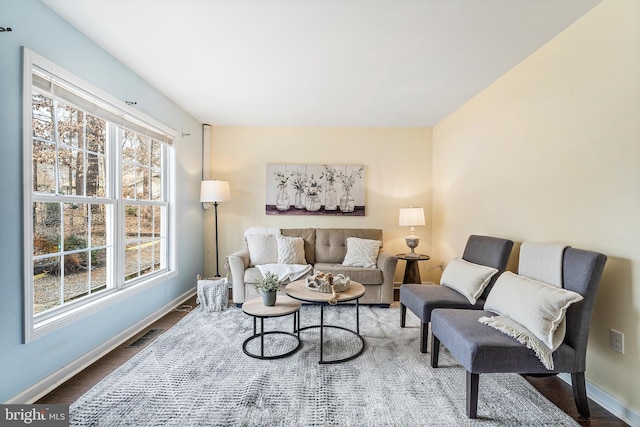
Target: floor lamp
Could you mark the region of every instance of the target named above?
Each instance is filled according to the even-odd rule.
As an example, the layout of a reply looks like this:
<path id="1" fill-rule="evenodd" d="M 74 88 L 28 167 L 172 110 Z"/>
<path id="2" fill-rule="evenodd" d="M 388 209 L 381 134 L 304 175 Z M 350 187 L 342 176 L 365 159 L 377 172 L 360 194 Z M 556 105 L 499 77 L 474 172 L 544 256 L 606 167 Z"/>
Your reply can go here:
<path id="1" fill-rule="evenodd" d="M 214 207 L 215 227 L 216 262 L 216 272 L 215 277 L 220 277 L 219 270 L 219 257 L 218 234 L 218 226 L 217 209 L 219 203 L 230 200 L 230 190 L 228 181 L 212 180 L 206 180 L 201 182 L 200 200 L 203 204 L 203 209 L 210 209 L 212 205 Z"/>

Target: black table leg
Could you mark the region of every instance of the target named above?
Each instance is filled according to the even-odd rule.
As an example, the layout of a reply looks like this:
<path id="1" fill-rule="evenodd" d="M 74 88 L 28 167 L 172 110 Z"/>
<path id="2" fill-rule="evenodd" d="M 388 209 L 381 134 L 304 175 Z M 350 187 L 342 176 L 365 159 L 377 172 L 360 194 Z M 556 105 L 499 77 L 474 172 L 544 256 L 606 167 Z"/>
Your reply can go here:
<path id="1" fill-rule="evenodd" d="M 357 326 L 356 330 L 358 335 L 360 335 L 359 326 L 359 299 L 356 299 L 356 320 Z"/>
<path id="2" fill-rule="evenodd" d="M 324 362 L 323 361 L 323 338 L 324 318 L 324 304 L 320 304 L 321 309 L 320 324 L 320 363 Z"/>
<path id="3" fill-rule="evenodd" d="M 261 333 L 260 337 L 261 341 L 261 357 L 264 357 L 264 318 L 260 317 L 261 323 Z"/>

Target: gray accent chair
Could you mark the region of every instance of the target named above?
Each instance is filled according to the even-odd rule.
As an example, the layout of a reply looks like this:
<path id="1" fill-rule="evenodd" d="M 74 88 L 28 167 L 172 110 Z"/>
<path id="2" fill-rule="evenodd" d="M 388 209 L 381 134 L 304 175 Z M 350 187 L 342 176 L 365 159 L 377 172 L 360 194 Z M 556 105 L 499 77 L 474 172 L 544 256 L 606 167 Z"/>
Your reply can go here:
<path id="1" fill-rule="evenodd" d="M 428 327 L 432 311 L 437 308 L 482 309 L 487 296 L 496 279 L 506 268 L 513 246 L 513 241 L 489 236 L 471 235 L 468 240 L 462 258 L 466 261 L 499 269 L 498 273 L 493 277 L 481 296 L 473 306 L 465 296 L 450 288 L 434 284 L 403 284 L 400 289 L 400 326 L 404 328 L 406 324 L 406 312 L 407 308 L 421 320 L 420 343 L 420 350 L 423 354 L 427 352 Z"/>
<path id="2" fill-rule="evenodd" d="M 562 372 L 571 374 L 572 386 L 575 403 L 580 414 L 587 419 L 590 415 L 585 385 L 586 353 L 589 330 L 597 290 L 607 257 L 603 254 L 572 248 L 566 248 L 563 257 L 563 288 L 579 293 L 584 297 L 582 301 L 571 305 L 566 312 L 566 334 L 563 342 L 553 354 L 554 370 L 547 370 L 538 359 L 534 352 L 516 340 L 497 330 L 478 321 L 481 316 L 495 316 L 491 311 L 474 311 L 454 309 L 435 309 L 431 317 L 432 332 L 431 365 L 435 369 L 438 365 L 440 342 L 444 345 L 454 357 L 466 370 L 466 410 L 469 418 L 477 418 L 479 373 L 515 373 L 535 375 L 554 375 Z"/>

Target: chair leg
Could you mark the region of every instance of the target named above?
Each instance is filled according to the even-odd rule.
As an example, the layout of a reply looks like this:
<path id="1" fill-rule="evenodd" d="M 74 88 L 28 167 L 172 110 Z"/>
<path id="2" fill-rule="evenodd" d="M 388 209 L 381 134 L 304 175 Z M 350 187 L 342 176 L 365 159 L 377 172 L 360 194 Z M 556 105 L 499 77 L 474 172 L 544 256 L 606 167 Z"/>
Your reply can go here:
<path id="1" fill-rule="evenodd" d="M 467 370 L 466 377 L 466 394 L 467 392 L 466 401 L 466 405 L 467 415 L 469 418 L 476 419 L 477 417 L 478 392 L 479 378 L 479 374 L 472 373 Z"/>
<path id="2" fill-rule="evenodd" d="M 421 324 L 420 339 L 420 350 L 423 354 L 428 352 L 428 325 L 430 324 L 422 322 Z"/>
<path id="3" fill-rule="evenodd" d="M 432 368 L 437 368 L 438 366 L 439 357 L 440 341 L 432 332 L 431 337 L 431 343 L 432 341 L 431 350 L 431 360 L 430 358 Z"/>
<path id="4" fill-rule="evenodd" d="M 583 372 L 571 373 L 571 378 L 573 394 L 576 406 L 580 415 L 585 418 L 590 418 L 590 413 L 588 404 L 588 400 L 586 392 L 585 377 L 585 373 Z"/>
<path id="5" fill-rule="evenodd" d="M 406 324 L 406 307 L 405 305 L 401 303 L 400 306 L 400 327 L 404 328 Z"/>

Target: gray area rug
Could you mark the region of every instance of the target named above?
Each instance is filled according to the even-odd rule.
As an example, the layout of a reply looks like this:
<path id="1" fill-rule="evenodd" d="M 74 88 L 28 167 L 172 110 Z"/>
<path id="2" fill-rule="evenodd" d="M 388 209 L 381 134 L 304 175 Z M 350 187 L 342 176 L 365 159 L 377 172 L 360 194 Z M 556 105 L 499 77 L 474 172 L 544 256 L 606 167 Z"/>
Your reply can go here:
<path id="1" fill-rule="evenodd" d="M 302 347 L 287 359 L 259 360 L 246 356 L 242 350 L 242 342 L 252 334 L 253 320 L 236 307 L 222 312 L 207 313 L 198 307 L 191 313 L 77 400 L 70 408 L 71 425 L 94 426 L 435 426 L 495 425 L 530 426 L 576 426 L 575 422 L 541 395 L 518 374 L 481 374 L 477 420 L 468 420 L 465 411 L 465 372 L 444 348 L 441 352 L 439 369 L 429 367 L 429 354 L 419 353 L 419 321 L 408 312 L 406 329 L 399 328 L 399 309 L 360 307 L 360 330 L 366 341 L 365 352 L 359 357 L 343 364 L 319 365 L 318 328 L 301 331 Z M 359 347 L 359 340 L 341 329 L 329 329 L 325 334 L 324 359 L 344 358 Z M 325 308 L 325 323 L 353 327 L 355 320 L 355 306 L 339 306 Z M 295 339 L 288 336 L 271 334 L 265 340 L 266 354 L 284 352 L 295 346 Z M 292 316 L 265 320 L 265 330 L 292 330 Z M 319 307 L 304 305 L 301 311 L 302 326 L 319 323 Z M 259 353 L 259 340 L 253 340 L 247 348 Z"/>

